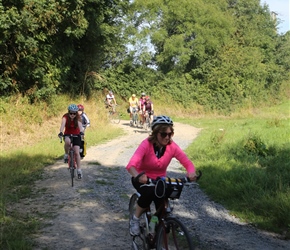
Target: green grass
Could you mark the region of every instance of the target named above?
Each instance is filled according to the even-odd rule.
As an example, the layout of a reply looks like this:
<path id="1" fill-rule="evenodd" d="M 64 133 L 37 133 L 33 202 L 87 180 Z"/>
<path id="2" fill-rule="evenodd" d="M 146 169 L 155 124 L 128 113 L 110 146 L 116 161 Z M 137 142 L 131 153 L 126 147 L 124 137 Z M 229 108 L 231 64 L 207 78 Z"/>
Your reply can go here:
<path id="1" fill-rule="evenodd" d="M 24 213 L 17 213 L 7 209 L 8 204 L 16 203 L 23 198 L 31 197 L 33 189 L 33 183 L 40 178 L 45 166 L 52 164 L 58 159 L 63 158 L 63 144 L 60 144 L 55 132 L 53 137 L 40 142 L 33 146 L 25 147 L 11 151 L 5 152 L 1 152 L 0 174 L 1 178 L 0 187 L 0 245 L 0 249 L 32 249 L 32 243 L 27 236 L 36 232 L 39 228 L 39 223 L 37 217 L 32 217 Z M 98 144 L 121 135 L 122 134 L 121 130 L 113 128 L 109 125 L 103 126 L 96 130 L 91 129 L 87 129 L 86 138 L 88 143 L 88 147 Z"/>
<path id="2" fill-rule="evenodd" d="M 179 106 L 161 112 L 172 116 L 174 120 L 190 124 L 196 127 L 202 128 L 200 135 L 186 151 L 198 169 L 203 170 L 203 176 L 200 181 L 201 187 L 211 198 L 227 207 L 236 216 L 261 228 L 280 233 L 290 231 L 290 172 L 289 111 L 290 102 L 268 108 L 245 110 L 241 113 L 227 117 L 199 114 L 192 118 L 192 110 L 187 112 Z M 0 173 L 0 249 L 33 249 L 28 236 L 38 231 L 40 225 L 37 217 L 32 217 L 24 212 L 20 214 L 8 208 L 9 204 L 13 204 L 24 198 L 39 194 L 32 193 L 35 180 L 41 179 L 41 174 L 45 166 L 52 164 L 63 156 L 63 144 L 59 143 L 57 136 L 59 129 L 61 116 L 67 104 L 72 102 L 85 104 L 85 108 L 91 120 L 92 127 L 87 129 L 86 138 L 89 147 L 121 135 L 120 130 L 112 128 L 106 121 L 106 110 L 102 109 L 102 98 L 95 98 L 98 102 L 71 101 L 67 98 L 59 97 L 50 106 L 40 105 L 41 109 L 36 109 L 25 102 L 17 101 L 15 105 L 9 105 L 2 100 L 3 107 L 8 107 L 0 112 L 6 118 L 0 121 L 1 128 L 10 128 L 2 131 L 1 144 L 5 150 L 1 150 Z M 21 110 L 30 110 L 30 117 L 22 116 Z M 19 125 L 15 124 L 13 119 L 16 113 L 19 118 Z M 120 102 L 120 111 L 125 110 L 126 104 Z M 155 108 L 157 114 L 162 104 L 157 104 Z M 48 109 L 52 116 L 46 119 Z M 37 117 L 36 121 L 38 125 L 33 122 L 33 117 Z M 124 113 L 124 117 L 128 119 L 128 114 Z M 50 107 L 58 107 L 53 111 Z"/>
<path id="3" fill-rule="evenodd" d="M 259 228 L 278 233 L 283 234 L 290 231 L 290 150 L 289 109 L 289 102 L 285 104 L 265 110 L 259 110 L 259 115 L 254 116 L 248 115 L 243 118 L 227 118 L 223 117 L 213 118 L 187 119 L 179 120 L 203 129 L 197 139 L 186 151 L 198 169 L 202 170 L 204 174 L 200 181 L 202 189 L 213 199 L 222 204 L 234 214 L 247 222 L 251 223 Z"/>

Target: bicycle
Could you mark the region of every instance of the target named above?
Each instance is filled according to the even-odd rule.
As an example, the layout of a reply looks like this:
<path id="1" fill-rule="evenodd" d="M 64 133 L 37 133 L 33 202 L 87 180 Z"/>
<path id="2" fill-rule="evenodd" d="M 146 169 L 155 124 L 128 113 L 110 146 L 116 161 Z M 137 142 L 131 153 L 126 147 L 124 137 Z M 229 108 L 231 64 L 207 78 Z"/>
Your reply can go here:
<path id="1" fill-rule="evenodd" d="M 132 108 L 132 122 L 130 122 L 130 126 L 138 127 L 138 108 Z"/>
<path id="2" fill-rule="evenodd" d="M 120 115 L 118 111 L 116 111 L 116 106 L 118 105 L 115 105 L 115 107 L 110 106 L 106 106 L 109 108 L 108 114 L 108 117 L 111 123 L 118 124 L 120 123 Z"/>
<path id="3" fill-rule="evenodd" d="M 143 128 L 148 131 L 151 129 L 151 112 L 145 111 L 145 122 Z"/>
<path id="4" fill-rule="evenodd" d="M 186 226 L 177 218 L 172 214 L 173 208 L 170 204 L 170 200 L 179 199 L 181 193 L 184 186 L 192 184 L 198 185 L 197 183 L 191 182 L 186 178 L 175 179 L 175 178 L 164 177 L 154 181 L 149 179 L 148 184 L 143 185 L 155 186 L 155 192 L 161 188 L 163 194 L 158 194 L 158 197 L 164 197 L 163 203 L 154 214 L 152 217 L 151 207 L 147 208 L 140 217 L 140 235 L 134 236 L 133 237 L 131 249 L 136 250 L 147 250 L 156 248 L 158 250 L 194 250 L 194 245 Z M 130 197 L 129 208 L 129 221 L 134 214 L 135 208 L 140 194 L 136 192 Z M 151 218 L 157 215 L 158 221 L 154 229 L 150 228 Z M 141 173 L 133 180 L 138 182 L 138 178 L 145 173 Z M 200 170 L 197 178 L 198 180 L 202 174 Z"/>
<path id="5" fill-rule="evenodd" d="M 68 168 L 70 172 L 71 178 L 71 182 L 73 188 L 74 185 L 74 178 L 76 174 L 76 165 L 77 167 L 76 160 L 76 156 L 73 145 L 73 137 L 78 137 L 78 135 L 74 135 L 70 134 L 69 136 L 70 140 L 70 146 L 69 150 L 68 159 L 64 161 L 66 162 L 64 163 L 68 163 Z M 65 136 L 60 136 L 60 142 L 61 144 L 64 137 Z"/>

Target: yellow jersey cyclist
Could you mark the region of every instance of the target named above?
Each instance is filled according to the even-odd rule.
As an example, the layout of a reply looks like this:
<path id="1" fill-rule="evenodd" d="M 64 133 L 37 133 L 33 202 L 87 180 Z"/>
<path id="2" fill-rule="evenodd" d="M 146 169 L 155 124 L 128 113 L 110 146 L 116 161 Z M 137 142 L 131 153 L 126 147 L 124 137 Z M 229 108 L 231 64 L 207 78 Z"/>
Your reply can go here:
<path id="1" fill-rule="evenodd" d="M 131 98 L 130 96 L 128 103 L 129 102 L 130 119 L 130 123 L 132 126 L 133 122 L 132 119 L 133 113 L 133 109 L 137 109 L 135 110 L 138 111 L 138 108 L 139 104 L 138 99 L 137 99 L 135 94 L 132 94 Z"/>

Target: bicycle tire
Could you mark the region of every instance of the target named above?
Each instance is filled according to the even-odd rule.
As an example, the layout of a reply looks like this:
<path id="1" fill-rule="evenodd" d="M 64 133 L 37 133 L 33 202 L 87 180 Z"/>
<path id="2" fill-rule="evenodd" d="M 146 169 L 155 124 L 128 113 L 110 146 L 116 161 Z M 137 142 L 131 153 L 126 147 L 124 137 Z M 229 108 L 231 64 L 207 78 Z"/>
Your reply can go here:
<path id="1" fill-rule="evenodd" d="M 172 217 L 168 217 L 158 226 L 156 238 L 156 250 L 166 249 L 167 250 L 194 250 L 194 246 L 189 233 L 186 227 L 179 219 Z"/>
<path id="2" fill-rule="evenodd" d="M 69 156 L 69 165 L 71 177 L 71 182 L 73 188 L 74 185 L 74 177 L 75 173 L 74 162 L 74 151 L 70 151 Z"/>
<path id="3" fill-rule="evenodd" d="M 148 245 L 146 238 L 146 229 L 145 214 L 143 213 L 140 218 L 140 235 L 136 236 L 133 236 L 131 248 L 133 250 L 149 250 L 150 248 Z M 134 214 L 139 196 L 137 193 L 135 193 L 131 196 L 129 204 L 129 223 Z"/>
<path id="4" fill-rule="evenodd" d="M 118 112 L 115 112 L 110 114 L 110 118 L 111 122 L 115 124 L 119 124 L 120 122 L 120 116 Z"/>
<path id="5" fill-rule="evenodd" d="M 133 112 L 132 119 L 133 125 L 134 127 L 138 127 L 138 113 L 137 112 Z"/>
<path id="6" fill-rule="evenodd" d="M 144 129 L 148 131 L 150 131 L 151 126 L 150 121 L 149 115 L 148 117 L 147 115 L 144 125 Z"/>

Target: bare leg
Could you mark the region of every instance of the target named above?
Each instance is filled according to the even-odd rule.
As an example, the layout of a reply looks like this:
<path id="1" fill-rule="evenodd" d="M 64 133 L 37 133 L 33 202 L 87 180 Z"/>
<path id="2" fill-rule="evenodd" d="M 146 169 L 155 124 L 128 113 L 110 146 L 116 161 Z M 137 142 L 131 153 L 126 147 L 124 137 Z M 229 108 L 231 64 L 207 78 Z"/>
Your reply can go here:
<path id="1" fill-rule="evenodd" d="M 137 204 L 136 205 L 135 215 L 138 219 L 140 217 L 145 210 L 146 209 L 142 208 Z"/>

